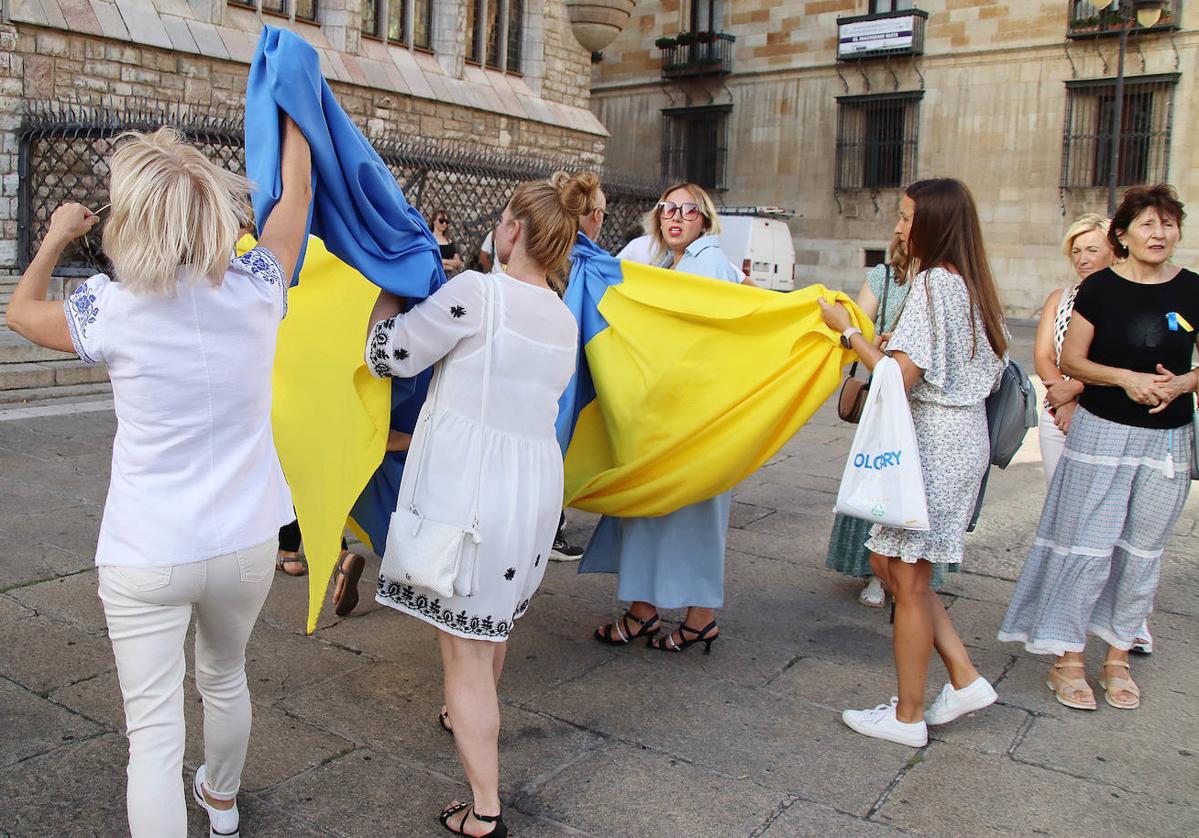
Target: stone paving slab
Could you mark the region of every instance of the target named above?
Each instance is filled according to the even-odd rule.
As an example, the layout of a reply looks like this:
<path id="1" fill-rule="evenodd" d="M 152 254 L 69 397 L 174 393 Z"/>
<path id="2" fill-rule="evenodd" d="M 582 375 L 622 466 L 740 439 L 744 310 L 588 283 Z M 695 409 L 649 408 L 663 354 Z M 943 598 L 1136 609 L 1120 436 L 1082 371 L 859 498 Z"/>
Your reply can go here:
<path id="1" fill-rule="evenodd" d="M 306 722 L 280 708 L 255 701 L 253 713 L 253 734 L 248 753 L 242 788 L 251 792 L 270 787 L 353 749 L 352 743 Z M 85 718 L 95 720 L 109 729 L 120 730 L 124 728 L 124 716 L 115 669 L 94 678 L 56 690 L 51 697 L 64 708 Z M 191 676 L 184 679 L 184 703 L 187 734 L 185 766 L 192 771 L 204 762 L 203 747 L 203 712 L 199 692 Z"/>
<path id="2" fill-rule="evenodd" d="M 44 692 L 91 677 L 114 666 L 111 648 L 105 639 L 96 637 L 70 625 L 38 616 L 0 626 L 0 676 L 7 678 L 35 692 Z"/>
<path id="3" fill-rule="evenodd" d="M 123 737 L 114 733 L 104 735 L 65 745 L 0 770 L 0 830 L 22 838 L 89 838 L 127 834 L 125 815 L 125 763 L 128 745 Z"/>
<path id="4" fill-rule="evenodd" d="M 9 680 L 0 678 L 0 767 L 10 766 L 69 743 L 94 736 L 101 732 L 101 727 L 52 703 Z"/>
<path id="5" fill-rule="evenodd" d="M 710 656 L 602 646 L 590 638 L 596 626 L 620 614 L 611 575 L 578 576 L 572 563 L 550 563 L 541 591 L 513 635 L 502 689 L 502 793 L 514 836 L 754 836 L 1193 835 L 1199 827 L 1199 597 L 1199 496 L 1191 498 L 1167 552 L 1153 626 L 1158 650 L 1132 663 L 1146 698 L 1138 711 L 1075 712 L 1056 703 L 1043 683 L 1050 662 L 994 638 L 1035 529 L 1045 491 L 1033 433 L 1011 468 L 993 473 L 979 530 L 969 538 L 965 572 L 948 575 L 942 597 L 981 671 L 996 682 L 1000 704 L 933 731 L 931 745 L 918 751 L 853 735 L 838 720 L 844 706 L 871 707 L 895 692 L 887 612 L 857 605 L 858 584 L 823 569 L 834 493 L 852 433 L 826 405 L 776 457 L 734 492 L 721 637 Z M 115 425 L 109 409 L 0 417 L 0 836 L 118 835 L 124 829 L 122 710 L 91 563 Z M 278 575 L 246 654 L 256 718 L 241 803 L 245 836 L 438 836 L 436 812 L 467 788 L 450 739 L 434 723 L 442 693 L 434 629 L 373 602 L 377 558 L 369 557 L 358 612 L 340 620 L 325 606 L 315 638 L 303 635 L 308 580 Z M 200 759 L 200 715 L 188 649 L 188 770 Z M 597 516 L 570 512 L 567 533 L 585 545 Z M 205 835 L 203 815 L 189 805 L 190 834 Z M 935 660 L 930 670 L 930 699 L 946 676 Z M 1094 643 L 1087 660 L 1093 683 L 1103 651 Z"/>
<path id="6" fill-rule="evenodd" d="M 721 681 L 702 678 L 693 665 L 673 666 L 630 658 L 564 685 L 539 703 L 544 712 L 588 730 L 673 755 L 717 773 L 744 778 L 787 793 L 802 788 L 806 797 L 863 815 L 877 798 L 880 784 L 892 779 L 912 754 L 902 746 L 846 736 L 839 726 L 839 713 L 803 700 L 755 691 Z M 646 701 L 620 702 L 612 698 L 638 692 L 628 685 L 652 685 Z"/>
<path id="7" fill-rule="evenodd" d="M 785 796 L 740 777 L 723 777 L 664 754 L 619 742 L 612 742 L 565 766 L 559 773 L 534 792 L 520 797 L 520 807 L 598 836 L 641 836 L 647 834 L 646 812 L 654 812 L 653 835 L 748 835 L 760 827 L 767 816 L 782 805 Z"/>
<path id="8" fill-rule="evenodd" d="M 1119 787 L 1086 781 L 1066 774 L 1015 762 L 1005 755 L 986 755 L 947 744 L 933 743 L 890 791 L 878 815 L 885 822 L 931 836 L 996 833 L 1017 835 L 1192 836 L 1199 833 L 1199 812 L 1192 806 L 1165 804 Z"/>

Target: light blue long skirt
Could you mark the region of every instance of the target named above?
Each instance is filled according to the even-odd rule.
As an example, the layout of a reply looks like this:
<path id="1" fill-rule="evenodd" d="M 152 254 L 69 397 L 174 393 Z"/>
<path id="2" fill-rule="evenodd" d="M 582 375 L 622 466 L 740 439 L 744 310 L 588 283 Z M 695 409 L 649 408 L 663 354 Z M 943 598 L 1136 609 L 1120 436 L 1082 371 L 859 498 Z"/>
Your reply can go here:
<path id="1" fill-rule="evenodd" d="M 722 607 L 725 547 L 732 493 L 725 493 L 708 500 L 685 507 L 665 516 L 650 518 L 602 518 L 579 564 L 578 573 L 618 573 L 617 597 L 621 600 L 650 602 L 659 608 Z"/>

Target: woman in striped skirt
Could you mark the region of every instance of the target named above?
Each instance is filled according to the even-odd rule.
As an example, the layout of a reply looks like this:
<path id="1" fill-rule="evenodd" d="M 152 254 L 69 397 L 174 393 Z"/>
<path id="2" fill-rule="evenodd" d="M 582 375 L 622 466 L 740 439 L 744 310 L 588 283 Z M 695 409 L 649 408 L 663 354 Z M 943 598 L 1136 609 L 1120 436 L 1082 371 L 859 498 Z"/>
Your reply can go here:
<path id="1" fill-rule="evenodd" d="M 1160 574 L 1162 552 L 1188 495 L 1192 457 L 1192 419 L 1197 376 L 1190 364 L 1199 322 L 1199 275 L 1170 263 L 1185 215 L 1171 186 L 1129 188 L 1111 223 L 1108 239 L 1124 263 L 1092 274 L 1078 291 L 1061 354 L 1061 371 L 1086 384 L 1073 417 L 1062 457 L 1052 479 L 1034 545 L 1018 581 L 998 638 L 1022 642 L 1030 653 L 1056 655 L 1047 684 L 1064 706 L 1094 710 L 1097 702 L 1085 678 L 1083 654 L 1088 633 L 1100 637 L 1109 647 L 1099 679 L 1109 705 L 1126 710 L 1140 706 L 1140 692 L 1129 671 L 1128 652 L 1153 605 Z"/>

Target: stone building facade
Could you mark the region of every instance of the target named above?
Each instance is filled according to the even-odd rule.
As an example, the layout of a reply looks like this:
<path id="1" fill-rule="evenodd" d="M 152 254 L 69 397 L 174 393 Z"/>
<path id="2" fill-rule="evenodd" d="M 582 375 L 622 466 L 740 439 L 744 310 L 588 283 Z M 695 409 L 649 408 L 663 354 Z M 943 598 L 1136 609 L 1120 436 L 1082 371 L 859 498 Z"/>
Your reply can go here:
<path id="1" fill-rule="evenodd" d="M 17 248 L 20 186 L 18 135 L 24 110 L 34 105 L 79 100 L 101 102 L 109 109 L 161 106 L 240 109 L 249 65 L 263 23 L 290 28 L 318 49 L 325 74 L 344 107 L 366 130 L 503 152 L 565 158 L 590 167 L 602 165 L 607 132 L 589 109 L 590 53 L 574 39 L 565 0 L 247 0 L 6 0 L 0 6 L 0 273 L 14 269 L 22 260 Z"/>
<path id="2" fill-rule="evenodd" d="M 1049 290 L 1068 281 L 1073 273 L 1058 251 L 1060 237 L 1073 218 L 1085 211 L 1105 212 L 1119 38 L 1115 13 L 1078 0 L 642 0 L 593 73 L 591 107 L 611 133 L 606 156 L 611 165 L 649 175 L 698 178 L 714 185 L 726 205 L 777 205 L 799 211 L 791 226 L 797 253 L 797 281 L 857 291 L 863 270 L 887 246 L 903 184 L 919 177 L 950 175 L 966 180 L 977 199 L 993 267 L 1010 315 L 1033 316 Z M 1165 14 L 1153 28 L 1136 27 L 1128 37 L 1118 167 L 1120 182 L 1169 179 L 1183 198 L 1199 205 L 1199 167 L 1194 163 L 1199 134 L 1199 0 L 1165 0 Z M 1199 266 L 1199 234 L 1185 229 L 1177 261 Z"/>

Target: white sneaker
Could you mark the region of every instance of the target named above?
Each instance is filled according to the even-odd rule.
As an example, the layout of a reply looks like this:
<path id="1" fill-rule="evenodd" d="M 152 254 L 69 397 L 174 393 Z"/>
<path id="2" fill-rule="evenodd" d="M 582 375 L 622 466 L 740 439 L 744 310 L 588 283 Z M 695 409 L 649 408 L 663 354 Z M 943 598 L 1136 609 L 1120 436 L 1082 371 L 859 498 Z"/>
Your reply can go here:
<path id="1" fill-rule="evenodd" d="M 1148 628 L 1147 619 L 1138 631 L 1133 644 L 1130 648 L 1131 652 L 1142 655 L 1151 655 L 1153 651 L 1153 639 Z"/>
<path id="2" fill-rule="evenodd" d="M 868 710 L 844 710 L 842 716 L 843 722 L 854 731 L 867 736 L 878 738 L 917 748 L 925 746 L 928 740 L 926 723 L 922 721 L 911 723 L 900 722 L 896 717 L 897 698 L 892 696 L 890 704 L 883 704 Z"/>
<path id="3" fill-rule="evenodd" d="M 865 586 L 858 596 L 858 601 L 863 605 L 875 608 L 883 608 L 886 602 L 886 595 L 880 578 L 876 576 L 870 576 Z"/>
<path id="4" fill-rule="evenodd" d="M 193 796 L 196 802 L 204 808 L 208 814 L 210 823 L 210 838 L 239 838 L 239 815 L 236 803 L 228 810 L 217 809 L 211 806 L 205 798 L 203 791 L 206 773 L 206 765 L 201 765 L 196 771 L 193 784 Z"/>
<path id="5" fill-rule="evenodd" d="M 980 675 L 975 681 L 959 690 L 953 688 L 951 683 L 945 684 L 939 696 L 926 711 L 924 717 L 927 725 L 944 725 L 968 713 L 987 707 L 997 700 L 997 695 L 991 684 Z"/>

